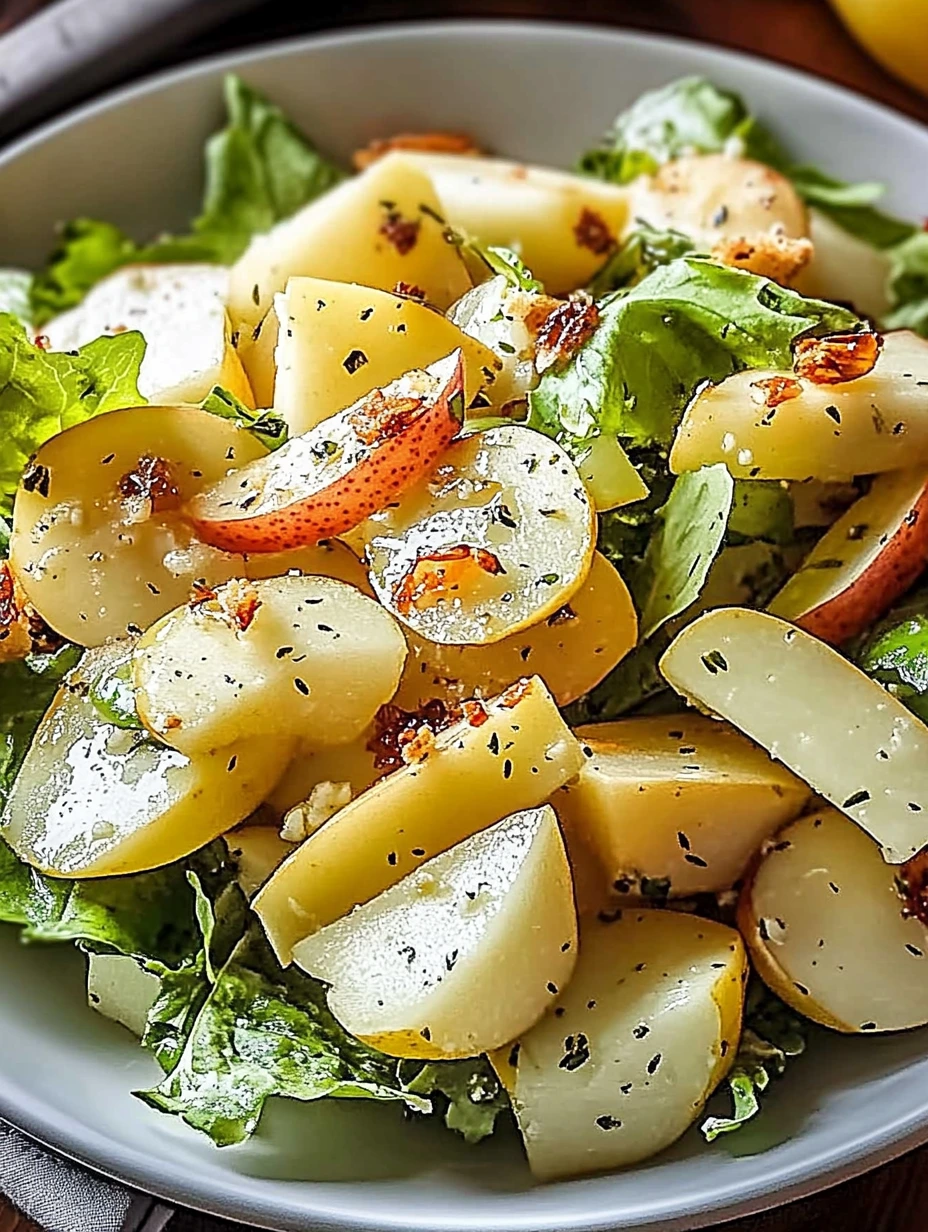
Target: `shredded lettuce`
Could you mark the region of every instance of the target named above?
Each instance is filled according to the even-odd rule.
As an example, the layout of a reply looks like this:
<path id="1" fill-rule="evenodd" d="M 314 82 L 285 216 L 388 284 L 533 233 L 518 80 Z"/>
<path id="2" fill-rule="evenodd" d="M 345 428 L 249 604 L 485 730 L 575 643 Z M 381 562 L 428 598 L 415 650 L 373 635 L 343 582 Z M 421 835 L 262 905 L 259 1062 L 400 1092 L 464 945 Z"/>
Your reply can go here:
<path id="1" fill-rule="evenodd" d="M 220 386 L 215 386 L 200 405 L 205 410 L 222 418 L 230 420 L 254 434 L 271 451 L 286 443 L 288 436 L 288 428 L 285 421 L 270 410 L 252 411 L 233 394 Z"/>
<path id="2" fill-rule="evenodd" d="M 31 343 L 22 324 L 10 314 L 0 314 L 0 462 L 0 512 L 9 513 L 12 500 L 31 455 L 49 438 L 63 430 L 103 412 L 144 402 L 138 391 L 138 376 L 145 349 L 145 339 L 136 331 L 98 338 L 76 352 L 50 352 Z"/>
<path id="3" fill-rule="evenodd" d="M 765 278 L 696 257 L 680 257 L 656 269 L 636 285 L 603 301 L 598 329 L 565 367 L 547 371 L 530 397 L 530 426 L 558 440 L 577 461 L 585 457 L 597 435 L 615 435 L 634 445 L 669 444 L 685 404 L 698 385 L 707 380 L 718 381 L 742 368 L 791 368 L 793 343 L 805 334 L 855 330 L 861 321 L 845 308 L 801 296 Z"/>
<path id="4" fill-rule="evenodd" d="M 227 75 L 224 88 L 228 125 L 210 139 L 205 150 L 206 176 L 203 205 L 189 236 L 164 236 L 147 245 L 139 245 L 113 224 L 83 217 L 66 225 L 44 269 L 36 273 L 29 292 L 29 315 L 36 326 L 80 302 L 93 285 L 126 263 L 207 262 L 230 264 L 244 251 L 253 235 L 263 232 L 339 182 L 344 173 L 321 155 L 277 107 L 235 75 Z"/>
<path id="5" fill-rule="evenodd" d="M 706 1141 L 711 1142 L 720 1136 L 739 1130 L 762 1110 L 760 1097 L 767 1088 L 772 1078 L 782 1076 L 789 1062 L 803 1053 L 806 1047 L 808 1026 L 755 977 L 748 988 L 741 1042 L 726 1083 L 732 1102 L 732 1113 L 729 1117 L 709 1116 L 702 1122 L 701 1129 Z"/>
<path id="6" fill-rule="evenodd" d="M 642 174 L 653 174 L 665 163 L 687 153 L 715 153 L 731 149 L 771 166 L 788 177 L 804 201 L 829 216 L 845 230 L 877 248 L 887 248 L 907 238 L 916 228 L 874 208 L 884 186 L 872 182 L 849 184 L 808 165 L 795 164 L 776 136 L 750 112 L 738 94 L 720 89 L 701 77 L 686 77 L 640 96 L 632 106 L 620 114 L 599 146 L 584 155 L 579 166 L 587 173 L 617 183 L 627 183 Z"/>

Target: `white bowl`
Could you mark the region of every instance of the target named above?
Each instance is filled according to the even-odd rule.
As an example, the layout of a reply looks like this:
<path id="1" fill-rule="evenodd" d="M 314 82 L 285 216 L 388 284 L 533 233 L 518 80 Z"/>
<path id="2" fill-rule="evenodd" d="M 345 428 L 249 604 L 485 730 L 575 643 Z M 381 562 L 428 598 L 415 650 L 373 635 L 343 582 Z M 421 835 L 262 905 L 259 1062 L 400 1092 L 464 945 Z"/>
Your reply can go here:
<path id="1" fill-rule="evenodd" d="M 69 1156 L 162 1197 L 272 1229 L 339 1228 L 502 1232 L 649 1227 L 688 1228 L 761 1209 L 847 1178 L 928 1139 L 928 1039 L 925 1032 L 863 1040 L 821 1036 L 788 1079 L 770 1093 L 762 1118 L 740 1133 L 707 1148 L 694 1130 L 663 1156 L 625 1173 L 533 1187 L 513 1131 L 472 1149 L 431 1124 L 405 1124 L 397 1108 L 329 1101 L 309 1107 L 273 1100 L 259 1134 L 249 1145 L 220 1152 L 191 1131 L 141 1105 L 129 1092 L 154 1080 L 155 1068 L 127 1035 L 84 1009 L 81 960 L 70 948 L 20 947 L 14 928 L 0 929 L 0 1115 Z M 887 205 L 915 219 L 923 210 L 928 131 L 860 97 L 772 64 L 683 42 L 605 30 L 543 24 L 450 23 L 391 27 L 291 42 L 195 65 L 110 96 L 22 140 L 0 158 L 0 264 L 37 264 L 48 250 L 53 223 L 83 213 L 115 220 L 142 238 L 167 227 L 182 227 L 198 203 L 203 139 L 219 123 L 221 74 L 235 68 L 284 107 L 327 150 L 344 156 L 373 136 L 411 128 L 466 130 L 491 149 L 528 160 L 570 166 L 620 109 L 645 89 L 695 71 L 742 92 L 801 157 L 844 177 L 887 181 Z"/>

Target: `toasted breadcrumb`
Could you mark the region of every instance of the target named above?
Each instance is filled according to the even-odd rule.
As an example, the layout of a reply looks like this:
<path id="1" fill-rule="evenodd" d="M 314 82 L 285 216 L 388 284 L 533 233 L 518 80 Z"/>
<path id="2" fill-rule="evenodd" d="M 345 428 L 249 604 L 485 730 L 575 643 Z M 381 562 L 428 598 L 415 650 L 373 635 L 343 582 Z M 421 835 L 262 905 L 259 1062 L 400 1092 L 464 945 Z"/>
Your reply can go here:
<path id="1" fill-rule="evenodd" d="M 797 275 L 812 260 L 813 246 L 810 240 L 803 238 L 793 238 L 777 232 L 755 234 L 749 237 L 724 237 L 712 249 L 711 256 L 717 261 L 772 280 L 783 286 L 790 286 Z"/>

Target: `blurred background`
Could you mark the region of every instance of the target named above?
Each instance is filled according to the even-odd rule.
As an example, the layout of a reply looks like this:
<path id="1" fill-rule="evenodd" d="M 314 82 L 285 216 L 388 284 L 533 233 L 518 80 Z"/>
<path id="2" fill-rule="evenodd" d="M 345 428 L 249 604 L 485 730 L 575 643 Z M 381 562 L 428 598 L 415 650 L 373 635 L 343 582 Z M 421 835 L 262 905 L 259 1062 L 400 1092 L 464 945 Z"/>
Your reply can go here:
<path id="1" fill-rule="evenodd" d="M 741 49 L 786 62 L 854 88 L 928 121 L 928 0 L 789 0 L 329 0 L 328 4 L 253 0 L 0 0 L 0 32 L 18 28 L 17 39 L 24 37 L 24 19 L 42 12 L 60 37 L 62 57 L 55 71 L 56 89 L 40 89 L 38 102 L 17 101 L 17 128 L 67 101 L 56 92 L 66 63 L 80 63 L 77 78 L 68 93 L 87 93 L 144 69 L 155 68 L 210 52 L 302 32 L 383 21 L 476 16 L 564 19 L 661 31 Z M 28 72 L 34 63 L 33 49 L 20 47 L 0 65 L 0 95 L 6 84 L 4 78 Z M 96 62 L 81 59 L 81 41 L 88 29 L 103 49 Z M 135 39 L 116 36 L 123 25 L 138 29 Z M 121 50 L 116 55 L 106 45 L 108 32 Z"/>

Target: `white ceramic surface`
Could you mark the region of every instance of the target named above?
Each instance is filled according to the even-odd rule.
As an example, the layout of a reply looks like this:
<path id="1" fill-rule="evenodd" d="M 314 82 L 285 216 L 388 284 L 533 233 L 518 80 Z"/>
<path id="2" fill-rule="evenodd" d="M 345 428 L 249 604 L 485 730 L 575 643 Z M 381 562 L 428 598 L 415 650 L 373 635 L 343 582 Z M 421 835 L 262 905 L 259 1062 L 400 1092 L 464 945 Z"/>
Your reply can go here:
<path id="1" fill-rule="evenodd" d="M 20 947 L 13 929 L 0 927 L 0 1115 L 70 1156 L 170 1199 L 274 1229 L 334 1228 L 501 1232 L 654 1227 L 683 1229 L 753 1211 L 838 1181 L 928 1138 L 928 1039 L 925 1032 L 864 1041 L 821 1036 L 791 1078 L 772 1092 L 756 1125 L 708 1149 L 694 1131 L 668 1153 L 627 1173 L 532 1187 L 514 1132 L 474 1149 L 431 1126 L 406 1124 L 397 1108 L 334 1102 L 308 1107 L 274 1101 L 254 1142 L 225 1152 L 131 1098 L 130 1091 L 155 1079 L 155 1069 L 128 1036 L 83 1008 L 81 960 L 73 950 Z M 44 257 L 54 222 L 84 213 L 115 220 L 141 237 L 165 227 L 182 227 L 197 203 L 203 139 L 220 121 L 220 76 L 233 67 L 286 108 L 326 150 L 343 156 L 375 135 L 423 127 L 467 130 L 488 147 L 521 158 L 570 166 L 620 109 L 642 91 L 694 70 L 743 92 L 798 155 L 846 177 L 886 180 L 889 206 L 915 218 L 924 213 L 928 131 L 861 98 L 780 67 L 688 43 L 580 27 L 446 22 L 438 25 L 394 27 L 295 42 L 195 65 L 106 98 L 37 133 L 0 157 L 0 264 L 28 264 Z"/>

